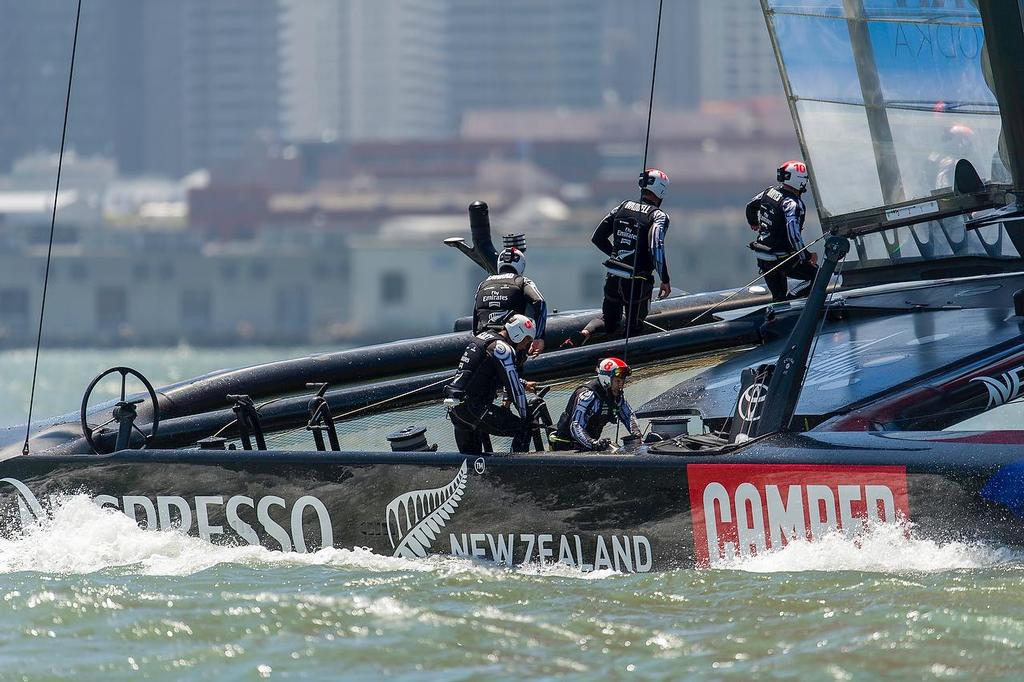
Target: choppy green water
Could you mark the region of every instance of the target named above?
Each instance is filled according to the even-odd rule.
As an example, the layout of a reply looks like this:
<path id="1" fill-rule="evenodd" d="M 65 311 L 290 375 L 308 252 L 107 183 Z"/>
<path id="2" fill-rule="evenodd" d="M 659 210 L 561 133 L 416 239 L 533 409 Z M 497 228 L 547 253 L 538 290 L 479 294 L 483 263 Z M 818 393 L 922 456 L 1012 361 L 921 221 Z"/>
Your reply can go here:
<path id="1" fill-rule="evenodd" d="M 65 498 L 52 519 L 19 538 L 0 541 L 0 680 L 93 679 L 228 680 L 305 679 L 666 679 L 777 677 L 812 679 L 933 678 L 1020 679 L 1024 661 L 1024 556 L 985 546 L 921 541 L 897 528 L 881 529 L 855 543 L 836 537 L 821 543 L 791 545 L 781 552 L 719 570 L 684 570 L 648 575 L 582 574 L 563 566 L 506 569 L 459 559 L 403 560 L 357 551 L 328 550 L 309 555 L 273 553 L 258 547 L 224 548 L 172 532 L 144 532 L 117 511 L 100 509 L 83 497 Z M 40 416 L 73 407 L 90 375 L 112 364 L 137 364 L 159 384 L 225 365 L 237 365 L 281 356 L 281 351 L 206 352 L 176 349 L 161 351 L 62 353 L 49 359 L 53 375 L 36 412 Z M 4 388 L 27 388 L 26 353 L 0 354 Z M 0 415 L 7 424 L 22 420 L 17 400 L 5 390 Z"/>

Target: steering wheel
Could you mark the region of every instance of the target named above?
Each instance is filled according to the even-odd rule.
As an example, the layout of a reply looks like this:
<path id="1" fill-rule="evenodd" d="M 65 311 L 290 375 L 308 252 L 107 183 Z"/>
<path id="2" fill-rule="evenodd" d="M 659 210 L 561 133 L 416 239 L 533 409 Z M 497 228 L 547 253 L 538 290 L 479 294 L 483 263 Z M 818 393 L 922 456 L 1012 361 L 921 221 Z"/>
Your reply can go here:
<path id="1" fill-rule="evenodd" d="M 98 430 L 117 420 L 116 416 L 99 425 L 92 425 L 87 422 L 88 402 L 97 384 L 108 375 L 116 373 L 121 375 L 120 403 L 140 404 L 146 402 L 145 397 L 131 401 L 126 401 L 126 381 L 129 374 L 141 382 L 146 389 L 153 407 L 151 429 L 148 436 L 133 422 L 132 427 L 145 439 L 141 449 L 145 449 L 158 432 L 160 413 L 156 391 L 150 382 L 138 371 L 128 367 L 117 366 L 109 369 L 96 376 L 89 384 L 83 396 L 80 414 L 81 427 L 86 441 L 93 453 L 101 454 L 94 437 Z"/>

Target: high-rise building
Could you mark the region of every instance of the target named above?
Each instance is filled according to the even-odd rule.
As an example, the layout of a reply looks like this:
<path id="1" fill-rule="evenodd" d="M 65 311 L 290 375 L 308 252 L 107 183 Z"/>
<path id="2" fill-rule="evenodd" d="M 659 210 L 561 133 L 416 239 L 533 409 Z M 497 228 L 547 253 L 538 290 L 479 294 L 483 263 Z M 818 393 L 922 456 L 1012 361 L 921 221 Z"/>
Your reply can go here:
<path id="1" fill-rule="evenodd" d="M 279 54 L 279 0 L 178 0 L 106 0 L 83 3 L 69 113 L 67 146 L 82 155 L 105 155 L 116 159 L 123 172 L 179 174 L 239 158 L 247 145 L 260 135 L 280 133 Z M 75 20 L 75 3 L 58 0 L 0 0 L 0 89 L 5 105 L 0 117 L 0 173 L 17 159 L 33 152 L 59 149 Z"/>
<path id="2" fill-rule="evenodd" d="M 181 88 L 181 101 L 178 107 L 167 111 L 167 116 L 180 116 L 183 159 L 179 169 L 184 171 L 231 162 L 243 155 L 246 148 L 267 137 L 276 138 L 281 133 L 280 88 L 280 44 L 281 10 L 278 0 L 187 0 L 167 4 L 160 0 L 148 0 L 157 3 L 176 5 L 179 14 L 181 68 L 176 85 Z M 153 120 L 154 133 L 160 130 L 161 121 Z M 154 10 L 162 13 L 169 11 L 165 7 Z"/>
<path id="3" fill-rule="evenodd" d="M 646 106 L 650 93 L 659 4 L 658 0 L 636 0 L 626 3 L 616 0 L 605 0 L 603 10 L 603 103 L 628 107 L 634 105 Z M 661 107 L 692 107 L 698 102 L 700 65 L 698 49 L 699 10 L 703 2 L 699 0 L 674 0 L 664 4 L 659 47 L 657 82 L 655 90 L 655 105 Z"/>
<path id="4" fill-rule="evenodd" d="M 729 100 L 768 95 L 781 96 L 783 89 L 759 0 L 701 0 L 699 11 L 699 91 L 701 100 Z"/>
<path id="5" fill-rule="evenodd" d="M 519 109 L 564 107 L 570 109 L 598 108 L 602 102 L 602 35 L 604 4 L 586 0 L 520 0 L 516 2 L 478 2 L 474 0 L 448 0 L 449 22 L 446 47 L 454 117 L 473 109 Z"/>
<path id="6" fill-rule="evenodd" d="M 284 0 L 283 8 L 282 59 L 282 82 L 284 133 L 289 140 L 329 142 L 339 137 L 343 96 L 344 46 L 341 34 L 341 15 L 344 9 L 339 0 Z"/>
<path id="7" fill-rule="evenodd" d="M 6 172 L 17 159 L 35 152 L 54 152 L 60 145 L 75 24 L 76 4 L 57 0 L 36 0 L 27 3 L 16 0 L 1 0 L 0 5 L 0 93 L 4 104 L 0 115 L 0 172 Z M 126 167 L 136 166 L 140 126 L 137 95 L 141 78 L 134 44 L 140 11 L 136 4 L 122 1 L 84 3 L 82 10 L 69 115 L 67 146 L 83 155 L 121 156 Z"/>
<path id="8" fill-rule="evenodd" d="M 449 133 L 444 59 L 446 0 L 286 0 L 284 28 L 284 88 L 288 98 L 285 111 L 287 135 L 298 140 L 429 138 Z"/>

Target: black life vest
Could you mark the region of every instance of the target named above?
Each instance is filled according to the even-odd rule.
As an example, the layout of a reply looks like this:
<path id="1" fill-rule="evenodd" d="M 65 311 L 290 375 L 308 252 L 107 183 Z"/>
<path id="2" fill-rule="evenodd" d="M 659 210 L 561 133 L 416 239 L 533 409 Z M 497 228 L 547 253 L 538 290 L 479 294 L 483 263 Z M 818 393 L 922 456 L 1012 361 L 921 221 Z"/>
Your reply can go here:
<path id="1" fill-rule="evenodd" d="M 768 247 L 772 252 L 783 253 L 790 253 L 794 251 L 789 237 L 784 202 L 789 199 L 795 203 L 799 229 L 803 229 L 806 212 L 804 202 L 800 196 L 781 184 L 767 189 L 762 193 L 757 210 L 757 220 L 759 228 L 757 243 Z"/>
<path id="2" fill-rule="evenodd" d="M 503 370 L 489 353 L 496 343 L 503 340 L 500 336 L 489 331 L 484 331 L 474 337 L 461 356 L 454 379 L 445 389 L 445 396 L 473 403 L 491 403 L 495 400 L 498 390 L 504 386 Z"/>
<path id="3" fill-rule="evenodd" d="M 644 202 L 630 200 L 622 203 L 613 217 L 612 228 L 613 260 L 626 266 L 622 274 L 629 277 L 629 269 L 632 268 L 632 276 L 651 279 L 655 266 L 650 247 L 650 234 L 658 207 Z M 609 271 L 616 275 L 614 268 L 609 265 Z"/>
<path id="4" fill-rule="evenodd" d="M 524 290 L 526 280 L 524 276 L 513 273 L 501 273 L 490 276 L 482 282 L 477 291 L 474 309 L 474 331 L 478 332 L 487 329 L 499 329 L 511 314 L 524 314 L 529 301 L 526 296 Z"/>

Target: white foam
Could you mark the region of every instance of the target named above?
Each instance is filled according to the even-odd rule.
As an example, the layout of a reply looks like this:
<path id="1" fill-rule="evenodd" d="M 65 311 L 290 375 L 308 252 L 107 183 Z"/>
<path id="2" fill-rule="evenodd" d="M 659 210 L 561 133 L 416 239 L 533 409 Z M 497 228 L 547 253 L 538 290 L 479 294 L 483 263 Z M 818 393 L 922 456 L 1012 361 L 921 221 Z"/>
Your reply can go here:
<path id="1" fill-rule="evenodd" d="M 56 499 L 50 516 L 29 527 L 17 538 L 0 540 L 0 573 L 27 571 L 67 574 L 78 574 L 118 568 L 147 575 L 189 575 L 221 564 L 266 565 L 327 565 L 341 567 L 356 567 L 371 571 L 440 571 L 479 570 L 470 562 L 459 562 L 464 566 L 443 566 L 441 562 L 415 561 L 375 554 L 367 549 L 346 550 L 330 548 L 307 554 L 274 551 L 258 546 L 220 546 L 174 530 L 160 531 L 142 530 L 133 520 L 116 510 L 100 507 L 83 494 Z"/>
<path id="2" fill-rule="evenodd" d="M 604 569 L 585 571 L 576 566 L 563 563 L 541 563 L 534 562 L 517 566 L 514 570 L 518 574 L 547 577 L 570 578 L 586 580 L 601 580 L 626 575 L 611 569 Z"/>
<path id="3" fill-rule="evenodd" d="M 329 548 L 306 554 L 270 550 L 260 546 L 222 546 L 174 530 L 146 531 L 118 510 L 100 507 L 86 495 L 54 497 L 51 513 L 13 539 L 0 539 L 0 573 L 27 571 L 63 574 L 84 574 L 113 569 L 148 575 L 188 575 L 224 564 L 236 564 L 256 567 L 269 565 L 322 566 L 359 569 L 370 572 L 431 572 L 441 577 L 469 574 L 477 578 L 500 580 L 511 574 L 598 579 L 619 575 L 611 571 L 582 572 L 577 568 L 559 564 L 529 565 L 513 569 L 477 560 L 436 555 L 414 560 L 381 555 L 364 548 L 348 549 Z"/>
<path id="4" fill-rule="evenodd" d="M 790 543 L 781 549 L 750 557 L 740 557 L 726 563 L 722 568 L 753 572 L 843 571 L 890 572 L 938 572 L 952 570 L 982 568 L 1024 562 L 1024 554 L 1003 547 L 994 547 L 978 542 L 947 541 L 941 542 L 919 537 L 911 523 L 895 524 L 872 524 L 864 533 L 850 539 L 841 532 L 834 532 L 812 542 L 802 540 Z"/>
<path id="5" fill-rule="evenodd" d="M 326 549 L 307 554 L 279 552 L 256 546 L 221 546 L 175 531 L 152 531 L 140 529 L 134 521 L 115 509 L 101 508 L 83 494 L 56 499 L 51 515 L 12 539 L 0 539 L 0 573 L 31 571 L 62 574 L 81 574 L 113 569 L 148 575 L 188 575 L 226 563 L 256 567 L 272 565 L 319 566 L 356 569 L 377 573 L 406 572 L 432 572 L 440 577 L 470 575 L 483 580 L 503 580 L 511 574 L 536 577 L 599 580 L 623 576 L 611 570 L 585 572 L 564 564 L 530 564 L 513 569 L 472 559 L 437 556 L 414 560 L 380 555 L 366 549 Z M 837 532 L 811 542 L 796 541 L 779 550 L 747 558 L 737 558 L 717 568 L 754 572 L 839 571 L 904 572 L 931 572 L 1024 564 L 1024 553 L 980 543 L 954 541 L 940 542 L 916 536 L 912 525 L 877 524 L 853 540 Z"/>

